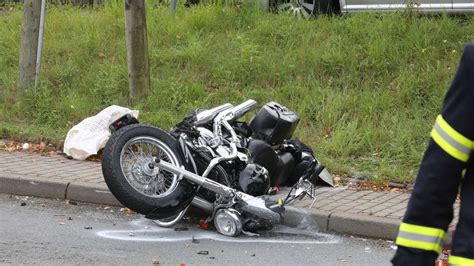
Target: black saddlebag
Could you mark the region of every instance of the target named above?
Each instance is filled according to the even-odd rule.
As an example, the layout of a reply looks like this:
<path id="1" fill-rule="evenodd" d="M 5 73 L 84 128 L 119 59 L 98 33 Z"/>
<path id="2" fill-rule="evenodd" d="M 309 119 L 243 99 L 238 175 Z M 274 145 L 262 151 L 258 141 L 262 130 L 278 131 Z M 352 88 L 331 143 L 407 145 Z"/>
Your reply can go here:
<path id="1" fill-rule="evenodd" d="M 250 127 L 254 133 L 254 137 L 264 140 L 272 145 L 282 144 L 284 140 L 291 138 L 299 122 L 299 118 L 297 114 L 289 110 L 284 106 L 275 102 L 269 102 L 259 110 L 250 123 Z"/>

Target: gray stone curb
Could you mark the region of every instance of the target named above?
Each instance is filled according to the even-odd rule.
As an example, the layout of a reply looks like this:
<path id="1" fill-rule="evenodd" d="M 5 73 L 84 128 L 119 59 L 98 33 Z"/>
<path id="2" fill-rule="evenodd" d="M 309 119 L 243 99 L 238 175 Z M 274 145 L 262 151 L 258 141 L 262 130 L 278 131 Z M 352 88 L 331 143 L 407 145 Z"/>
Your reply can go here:
<path id="1" fill-rule="evenodd" d="M 67 189 L 66 195 L 66 199 L 77 201 L 93 203 L 98 204 L 102 204 L 116 206 L 122 206 L 112 194 L 106 186 L 100 185 L 93 185 L 85 183 L 70 183 Z"/>
<path id="2" fill-rule="evenodd" d="M 346 234 L 363 236 L 365 237 L 392 240 L 396 238 L 398 231 L 400 220 L 396 219 L 382 217 L 368 216 L 346 213 L 342 213 L 334 212 L 328 218 L 328 230 Z"/>
<path id="3" fill-rule="evenodd" d="M 59 180 L 49 180 L 8 175 L 4 173 L 0 173 L 0 193 L 51 198 L 67 199 L 76 201 L 116 206 L 122 206 L 111 193 L 106 186 L 76 182 L 66 182 Z M 381 217 L 358 215 L 345 213 L 331 212 L 319 210 L 308 210 L 309 213 L 319 226 L 322 232 L 333 232 L 371 238 L 394 240 L 397 234 L 400 221 L 401 220 Z"/>
<path id="4" fill-rule="evenodd" d="M 50 198 L 58 198 L 62 199 L 65 198 L 66 190 L 69 183 L 59 180 L 50 180 L 9 175 L 2 173 L 0 177 L 0 193 L 34 196 Z"/>

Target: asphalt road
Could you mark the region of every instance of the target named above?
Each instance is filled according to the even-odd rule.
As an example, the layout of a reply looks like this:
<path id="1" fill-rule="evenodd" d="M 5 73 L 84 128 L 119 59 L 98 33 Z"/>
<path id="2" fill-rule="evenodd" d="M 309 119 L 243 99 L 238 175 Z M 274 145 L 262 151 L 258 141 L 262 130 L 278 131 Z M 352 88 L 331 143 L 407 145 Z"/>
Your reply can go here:
<path id="1" fill-rule="evenodd" d="M 211 229 L 205 230 L 198 228 L 195 221 L 184 222 L 173 228 L 161 228 L 139 215 L 129 214 L 119 208 L 86 204 L 72 204 L 62 200 L 54 200 L 20 197 L 0 194 L 0 264 L 39 264 L 43 265 L 70 264 L 92 264 L 185 265 L 368 265 L 388 265 L 393 252 L 393 243 L 379 240 L 370 240 L 353 237 L 318 233 L 315 229 L 315 224 L 303 217 L 305 222 L 298 225 L 280 226 L 258 237 L 242 236 L 235 238 L 223 237 Z"/>

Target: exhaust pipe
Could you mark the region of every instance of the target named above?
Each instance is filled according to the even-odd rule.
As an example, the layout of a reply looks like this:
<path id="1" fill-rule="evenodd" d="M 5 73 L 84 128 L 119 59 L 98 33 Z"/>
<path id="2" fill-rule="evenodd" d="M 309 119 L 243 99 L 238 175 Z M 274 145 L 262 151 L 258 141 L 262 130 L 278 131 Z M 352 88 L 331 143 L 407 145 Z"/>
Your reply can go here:
<path id="1" fill-rule="evenodd" d="M 214 208 L 214 205 L 211 203 L 201 198 L 196 196 L 197 197 L 194 197 L 191 203 L 194 206 L 203 210 L 208 213 L 212 213 Z"/>
<path id="2" fill-rule="evenodd" d="M 231 198 L 238 198 L 240 202 L 238 203 L 242 210 L 254 215 L 263 219 L 268 220 L 274 224 L 280 223 L 280 215 L 267 207 L 264 200 L 260 198 L 252 196 L 223 185 L 208 178 L 200 176 L 184 169 L 183 169 L 165 161 L 160 160 L 159 158 L 155 158 L 153 164 L 157 167 L 172 173 L 182 176 L 192 182 L 223 196 Z M 213 210 L 214 206 L 211 207 L 212 204 L 195 196 L 193 202 L 197 207 L 201 207 L 205 210 L 209 209 Z"/>

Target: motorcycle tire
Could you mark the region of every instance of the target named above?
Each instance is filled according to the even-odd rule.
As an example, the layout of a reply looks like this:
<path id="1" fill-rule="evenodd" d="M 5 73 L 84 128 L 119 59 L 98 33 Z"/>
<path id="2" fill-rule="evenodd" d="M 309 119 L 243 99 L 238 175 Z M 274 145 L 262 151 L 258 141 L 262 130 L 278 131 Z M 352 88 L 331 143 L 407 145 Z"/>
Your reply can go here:
<path id="1" fill-rule="evenodd" d="M 120 129 L 111 136 L 104 149 L 102 161 L 102 169 L 105 181 L 110 190 L 121 204 L 138 213 L 145 215 L 153 213 L 153 219 L 173 217 L 189 206 L 195 194 L 195 186 L 191 183 L 184 179 L 180 180 L 178 176 L 169 172 L 155 168 L 151 170 L 145 167 L 153 160 L 154 150 L 158 151 L 156 157 L 178 166 L 183 166 L 183 160 L 176 139 L 164 131 L 156 127 L 139 124 L 133 124 Z"/>

